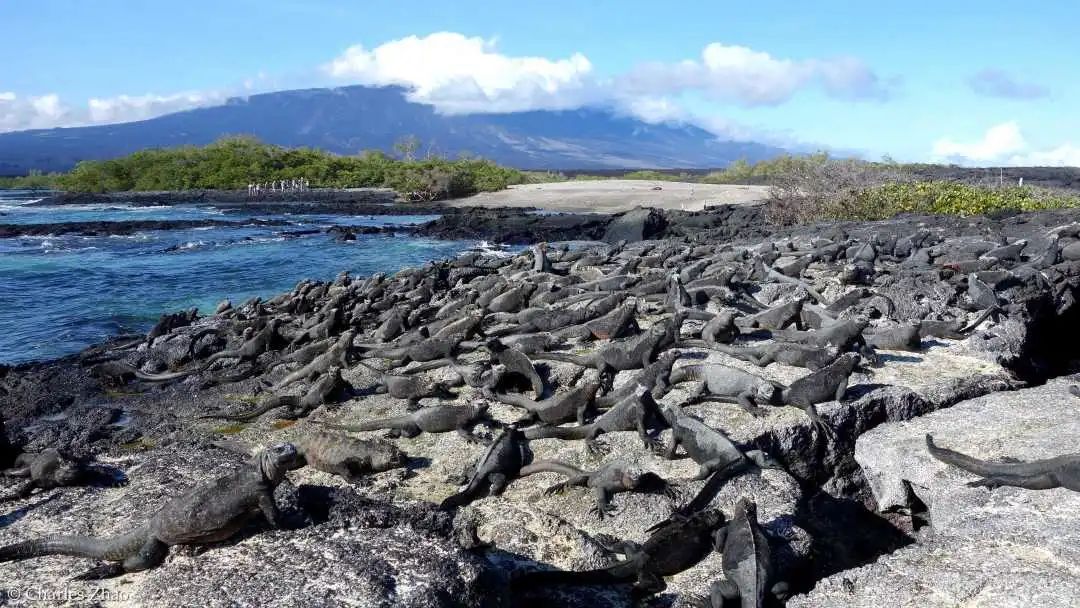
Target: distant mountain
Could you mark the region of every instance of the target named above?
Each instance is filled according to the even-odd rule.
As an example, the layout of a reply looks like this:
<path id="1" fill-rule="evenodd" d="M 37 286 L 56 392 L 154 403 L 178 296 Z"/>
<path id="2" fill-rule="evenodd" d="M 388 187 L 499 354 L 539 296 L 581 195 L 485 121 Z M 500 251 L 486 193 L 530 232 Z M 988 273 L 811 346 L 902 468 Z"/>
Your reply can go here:
<path id="1" fill-rule="evenodd" d="M 778 155 L 782 150 L 757 143 L 722 141 L 700 128 L 684 125 L 650 124 L 601 109 L 448 116 L 437 114 L 431 106 L 409 102 L 399 87 L 352 87 L 283 91 L 230 99 L 224 105 L 190 110 L 137 122 L 98 126 L 24 131 L 0 134 L 0 175 L 24 174 L 32 168 L 47 171 L 70 169 L 78 160 L 113 158 L 145 148 L 188 144 L 203 145 L 229 134 L 251 134 L 268 143 L 291 147 L 307 146 L 350 155 L 365 149 L 391 150 L 394 142 L 410 133 L 422 141 L 421 153 L 431 151 L 450 156 L 466 151 L 508 165 L 528 169 L 689 168 L 722 167 L 742 157 L 752 161 Z"/>

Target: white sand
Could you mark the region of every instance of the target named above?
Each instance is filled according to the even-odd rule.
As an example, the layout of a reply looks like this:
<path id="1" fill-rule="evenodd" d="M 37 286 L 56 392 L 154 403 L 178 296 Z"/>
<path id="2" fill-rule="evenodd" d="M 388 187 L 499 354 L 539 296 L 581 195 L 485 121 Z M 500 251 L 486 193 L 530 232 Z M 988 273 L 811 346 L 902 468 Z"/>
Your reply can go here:
<path id="1" fill-rule="evenodd" d="M 692 211 L 701 210 L 707 205 L 730 204 L 757 204 L 768 196 L 768 186 L 722 185 L 661 181 L 629 180 L 598 180 L 516 185 L 499 192 L 484 193 L 447 202 L 454 206 L 512 207 L 535 207 L 551 211 L 574 212 L 615 213 L 643 206 Z"/>

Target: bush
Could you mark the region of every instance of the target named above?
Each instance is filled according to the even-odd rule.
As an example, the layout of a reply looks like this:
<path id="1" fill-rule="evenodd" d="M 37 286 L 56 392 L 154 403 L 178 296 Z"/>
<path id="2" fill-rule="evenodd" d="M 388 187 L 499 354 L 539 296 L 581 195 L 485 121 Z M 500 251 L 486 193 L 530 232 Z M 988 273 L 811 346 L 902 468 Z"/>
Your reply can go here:
<path id="1" fill-rule="evenodd" d="M 856 194 L 849 203 L 829 210 L 829 216 L 841 219 L 864 220 L 884 219 L 902 213 L 929 214 L 945 214 L 963 216 L 979 215 L 1005 211 L 1033 211 L 1080 207 L 1080 198 L 1037 188 L 1013 186 L 997 188 L 984 187 L 951 182 L 925 181 L 904 183 L 890 183 L 867 189 Z"/>
<path id="2" fill-rule="evenodd" d="M 450 161 L 436 156 L 420 160 L 397 160 L 380 151 L 366 151 L 357 156 L 340 156 L 308 148 L 289 149 L 265 144 L 251 137 L 228 137 L 203 147 L 185 147 L 146 150 L 113 160 L 81 162 L 69 173 L 52 177 L 55 186 L 68 191 L 89 192 L 209 189 L 245 189 L 247 184 L 306 177 L 313 187 L 345 188 L 350 187 L 390 187 L 412 200 L 433 200 L 450 196 L 464 196 L 478 192 L 498 190 L 526 180 L 521 172 L 482 159 L 466 158 Z"/>

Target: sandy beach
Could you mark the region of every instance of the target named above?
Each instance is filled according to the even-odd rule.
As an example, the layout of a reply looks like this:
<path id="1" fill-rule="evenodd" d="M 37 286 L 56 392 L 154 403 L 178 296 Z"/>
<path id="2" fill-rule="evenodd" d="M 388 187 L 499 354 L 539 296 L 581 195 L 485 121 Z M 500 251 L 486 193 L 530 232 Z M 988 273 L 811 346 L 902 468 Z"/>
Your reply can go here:
<path id="1" fill-rule="evenodd" d="M 480 194 L 447 202 L 449 206 L 518 207 L 536 207 L 553 211 L 569 212 L 616 213 L 642 206 L 691 211 L 700 210 L 707 206 L 725 204 L 757 204 L 768 196 L 768 186 L 723 185 L 660 181 L 630 180 L 604 180 L 600 181 L 574 181 L 510 186 L 507 190 Z"/>

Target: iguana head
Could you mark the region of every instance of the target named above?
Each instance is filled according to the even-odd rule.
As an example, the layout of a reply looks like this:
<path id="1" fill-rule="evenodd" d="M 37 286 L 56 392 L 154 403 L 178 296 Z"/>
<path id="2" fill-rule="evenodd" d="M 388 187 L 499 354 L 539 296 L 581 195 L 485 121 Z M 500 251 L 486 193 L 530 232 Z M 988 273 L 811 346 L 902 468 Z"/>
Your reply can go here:
<path id="1" fill-rule="evenodd" d="M 769 404 L 778 404 L 781 400 L 782 387 L 767 380 L 761 379 L 755 388 L 755 400 L 760 403 Z"/>
<path id="2" fill-rule="evenodd" d="M 378 440 L 368 444 L 370 464 L 372 471 L 376 472 L 380 472 L 402 467 L 407 463 L 408 458 L 406 454 L 395 445 L 387 441 Z"/>
<path id="3" fill-rule="evenodd" d="M 757 511 L 756 502 L 743 496 L 736 505 L 735 509 L 736 513 L 744 513 L 747 519 L 755 521 L 757 520 Z"/>
<path id="4" fill-rule="evenodd" d="M 706 509 L 691 516 L 690 521 L 691 525 L 705 529 L 716 529 L 725 523 L 725 517 L 718 509 Z"/>
<path id="5" fill-rule="evenodd" d="M 750 450 L 745 453 L 746 457 L 757 465 L 760 469 L 772 469 L 785 470 L 783 464 L 764 451 L 758 450 Z"/>
<path id="6" fill-rule="evenodd" d="M 305 462 L 295 445 L 288 443 L 282 443 L 267 448 L 254 455 L 254 461 L 266 482 L 277 485 L 284 478 L 286 472 L 304 466 Z"/>

